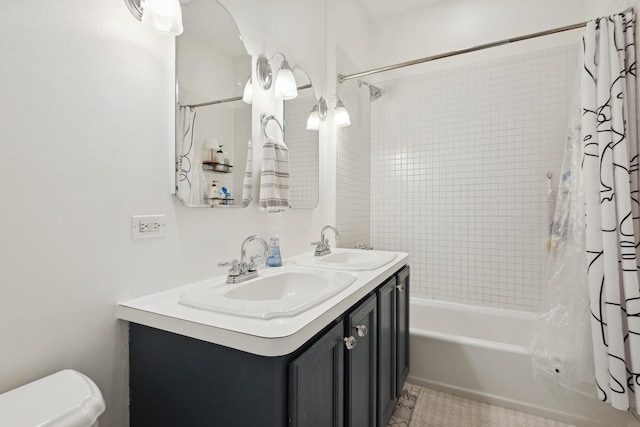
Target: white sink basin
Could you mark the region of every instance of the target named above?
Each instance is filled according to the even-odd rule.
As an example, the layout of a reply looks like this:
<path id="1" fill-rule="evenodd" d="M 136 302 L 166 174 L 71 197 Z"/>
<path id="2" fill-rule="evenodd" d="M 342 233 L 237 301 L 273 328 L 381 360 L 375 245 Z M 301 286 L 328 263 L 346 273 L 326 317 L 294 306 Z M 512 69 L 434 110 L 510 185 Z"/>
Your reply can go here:
<path id="1" fill-rule="evenodd" d="M 290 269 L 256 278 L 243 283 L 235 284 L 211 284 L 199 286 L 189 290 L 179 297 L 179 303 L 187 306 L 210 311 L 247 317 L 269 319 L 278 317 L 293 316 L 331 297 L 347 287 L 356 280 L 356 276 L 348 273 L 324 270 L 311 270 L 303 271 Z"/>
<path id="2" fill-rule="evenodd" d="M 338 270 L 345 270 L 356 271 L 373 270 L 389 263 L 397 257 L 397 253 L 366 250 L 332 249 L 332 254 L 317 257 L 312 254 L 302 256 L 295 260 L 294 263 L 301 266 L 326 268 Z"/>

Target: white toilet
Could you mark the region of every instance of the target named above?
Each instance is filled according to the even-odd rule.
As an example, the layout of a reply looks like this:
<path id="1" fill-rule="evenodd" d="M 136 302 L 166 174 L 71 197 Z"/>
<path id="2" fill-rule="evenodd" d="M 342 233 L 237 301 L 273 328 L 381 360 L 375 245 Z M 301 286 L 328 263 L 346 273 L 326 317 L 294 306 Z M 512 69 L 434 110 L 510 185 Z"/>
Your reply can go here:
<path id="1" fill-rule="evenodd" d="M 98 427 L 97 419 L 105 409 L 105 404 L 101 392 L 93 381 L 84 375 L 74 370 L 67 369 L 9 391 L 0 395 L 0 426 L 23 427 Z"/>

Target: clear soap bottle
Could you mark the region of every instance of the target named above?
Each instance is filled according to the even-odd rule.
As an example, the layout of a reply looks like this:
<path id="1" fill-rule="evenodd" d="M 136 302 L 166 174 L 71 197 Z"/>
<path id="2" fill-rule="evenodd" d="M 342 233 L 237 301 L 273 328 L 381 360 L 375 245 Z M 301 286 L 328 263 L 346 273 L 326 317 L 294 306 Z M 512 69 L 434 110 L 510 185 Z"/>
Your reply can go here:
<path id="1" fill-rule="evenodd" d="M 279 236 L 276 234 L 272 234 L 269 241 L 269 247 L 271 254 L 267 257 L 266 262 L 267 267 L 277 267 L 282 266 L 282 262 L 280 249 L 279 242 Z"/>
<path id="2" fill-rule="evenodd" d="M 222 149 L 223 145 L 219 145 L 218 151 L 216 152 L 216 156 L 215 161 L 220 164 L 223 164 L 224 162 L 224 153 Z"/>
<path id="3" fill-rule="evenodd" d="M 213 206 L 214 205 L 219 205 L 220 193 L 219 189 L 216 184 L 217 180 L 213 180 L 211 185 L 208 190 L 208 194 L 209 204 Z"/>

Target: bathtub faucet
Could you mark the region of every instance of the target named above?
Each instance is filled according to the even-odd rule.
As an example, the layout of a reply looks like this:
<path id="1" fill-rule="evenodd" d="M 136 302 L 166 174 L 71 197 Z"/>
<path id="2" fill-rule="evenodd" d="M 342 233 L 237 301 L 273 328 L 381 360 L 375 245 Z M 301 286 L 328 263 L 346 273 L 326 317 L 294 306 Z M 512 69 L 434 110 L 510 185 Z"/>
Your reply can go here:
<path id="1" fill-rule="evenodd" d="M 311 244 L 316 246 L 314 256 L 320 256 L 327 255 L 331 253 L 331 249 L 328 240 L 325 236 L 325 231 L 329 229 L 333 231 L 335 235 L 335 239 L 337 240 L 341 237 L 338 231 L 333 225 L 327 225 L 322 228 L 321 233 L 321 237 L 320 241 L 316 242 L 312 242 Z"/>

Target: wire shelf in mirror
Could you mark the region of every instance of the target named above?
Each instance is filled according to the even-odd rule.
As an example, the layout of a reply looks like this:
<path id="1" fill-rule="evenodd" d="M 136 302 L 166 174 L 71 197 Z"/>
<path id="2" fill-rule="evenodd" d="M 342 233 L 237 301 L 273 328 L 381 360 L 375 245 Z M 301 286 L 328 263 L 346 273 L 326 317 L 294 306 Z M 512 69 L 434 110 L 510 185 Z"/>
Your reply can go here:
<path id="1" fill-rule="evenodd" d="M 232 171 L 233 166 L 231 165 L 215 162 L 207 161 L 203 161 L 202 164 L 203 170 L 208 171 L 224 173 L 231 173 Z"/>

